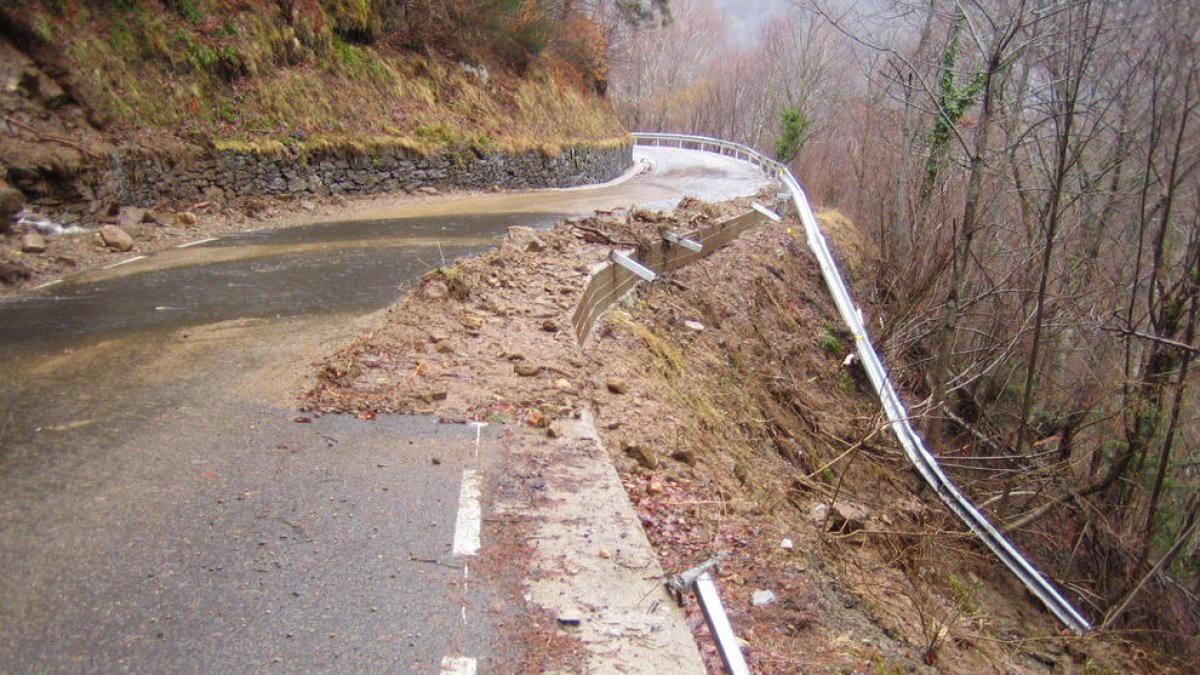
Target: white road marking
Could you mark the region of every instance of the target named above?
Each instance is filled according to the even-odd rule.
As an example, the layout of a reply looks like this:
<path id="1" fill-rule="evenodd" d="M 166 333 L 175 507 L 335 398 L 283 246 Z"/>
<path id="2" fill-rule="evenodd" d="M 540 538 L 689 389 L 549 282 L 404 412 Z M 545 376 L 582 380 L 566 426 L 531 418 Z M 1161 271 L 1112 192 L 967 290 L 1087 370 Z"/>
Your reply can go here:
<path id="1" fill-rule="evenodd" d="M 209 237 L 207 238 L 198 240 L 177 245 L 176 248 L 185 248 L 214 241 L 218 239 L 215 237 Z"/>
<path id="2" fill-rule="evenodd" d="M 103 269 L 109 269 L 113 268 L 130 263 L 147 258 L 145 255 L 140 255 L 132 258 L 127 259 L 113 263 L 104 267 Z"/>
<path id="3" fill-rule="evenodd" d="M 474 453 L 475 459 L 478 459 L 481 440 L 481 432 L 482 428 L 487 426 L 487 422 L 473 422 L 472 425 L 476 431 L 476 435 Z"/>
<path id="4" fill-rule="evenodd" d="M 464 556 L 475 555 L 481 547 L 480 538 L 481 519 L 480 494 L 480 475 L 476 470 L 468 469 L 463 472 L 458 511 L 455 524 L 453 543 L 453 554 L 457 556 Z"/>
<path id="5" fill-rule="evenodd" d="M 49 287 L 62 283 L 63 283 L 63 279 L 58 279 L 47 282 L 35 287 L 35 290 L 43 289 Z"/>
<path id="6" fill-rule="evenodd" d="M 441 675 L 475 675 L 477 668 L 477 663 L 476 659 L 465 657 L 452 657 L 448 656 L 443 658 L 440 671 Z"/>

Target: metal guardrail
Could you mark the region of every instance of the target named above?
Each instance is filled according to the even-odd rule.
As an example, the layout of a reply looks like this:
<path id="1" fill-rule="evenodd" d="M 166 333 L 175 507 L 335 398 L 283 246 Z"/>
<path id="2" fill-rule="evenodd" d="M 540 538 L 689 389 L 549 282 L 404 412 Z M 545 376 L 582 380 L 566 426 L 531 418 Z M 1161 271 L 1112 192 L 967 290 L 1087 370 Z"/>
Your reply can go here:
<path id="1" fill-rule="evenodd" d="M 660 245 L 647 247 L 634 262 L 655 274 L 672 272 L 708 255 L 766 218 L 757 211 L 750 211 L 687 233 L 664 232 Z M 572 324 L 578 341 L 582 344 L 590 334 L 597 319 L 645 278 L 614 262 L 612 257 L 609 262 L 594 270 L 572 317 Z M 624 254 L 617 251 L 613 254 L 629 258 Z"/>
<path id="2" fill-rule="evenodd" d="M 1062 623 L 1078 633 L 1090 631 L 1091 624 L 1032 563 L 1027 560 L 1000 531 L 996 529 L 946 475 L 919 435 L 911 426 L 908 414 L 861 320 L 861 315 L 850 294 L 819 227 L 800 183 L 786 166 L 744 145 L 705 137 L 675 134 L 643 133 L 633 133 L 637 145 L 674 147 L 708 151 L 748 161 L 780 180 L 790 194 L 805 231 L 808 245 L 818 260 L 823 276 L 844 323 L 855 337 L 856 351 L 888 417 L 889 423 L 910 461 L 926 482 L 955 514 Z"/>

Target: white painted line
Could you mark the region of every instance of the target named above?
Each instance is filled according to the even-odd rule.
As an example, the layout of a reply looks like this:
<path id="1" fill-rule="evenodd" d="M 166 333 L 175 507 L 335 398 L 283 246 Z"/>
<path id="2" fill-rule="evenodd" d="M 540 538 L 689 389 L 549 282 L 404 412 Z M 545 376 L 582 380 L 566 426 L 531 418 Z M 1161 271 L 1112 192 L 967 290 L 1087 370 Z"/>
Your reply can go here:
<path id="1" fill-rule="evenodd" d="M 185 248 L 214 241 L 216 241 L 218 237 L 209 237 L 204 239 L 203 239 L 185 243 L 177 245 L 176 248 Z"/>
<path id="2" fill-rule="evenodd" d="M 484 422 L 472 422 L 471 425 L 476 429 L 476 435 L 475 444 L 477 448 L 480 444 L 481 440 L 481 432 L 482 428 L 488 426 L 488 423 Z"/>
<path id="3" fill-rule="evenodd" d="M 35 290 L 38 290 L 50 287 L 64 282 L 62 279 L 57 279 L 42 284 L 35 287 Z"/>
<path id="4" fill-rule="evenodd" d="M 140 255 L 132 258 L 127 259 L 113 263 L 104 267 L 103 269 L 109 269 L 113 268 L 130 263 L 147 258 L 145 255 Z"/>
<path id="5" fill-rule="evenodd" d="M 458 511 L 455 524 L 453 543 L 453 554 L 457 556 L 475 555 L 481 547 L 480 536 L 481 521 L 480 492 L 480 475 L 476 470 L 468 469 L 463 472 Z"/>
<path id="6" fill-rule="evenodd" d="M 440 675 L 475 675 L 477 668 L 477 663 L 476 659 L 465 657 L 452 657 L 448 656 L 443 658 L 440 671 Z"/>

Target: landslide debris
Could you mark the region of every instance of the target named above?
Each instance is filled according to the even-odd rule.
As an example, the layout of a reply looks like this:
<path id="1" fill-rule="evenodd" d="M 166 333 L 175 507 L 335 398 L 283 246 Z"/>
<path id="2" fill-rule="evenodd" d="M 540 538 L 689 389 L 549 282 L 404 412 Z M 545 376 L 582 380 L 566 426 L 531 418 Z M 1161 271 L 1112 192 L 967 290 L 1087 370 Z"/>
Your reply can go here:
<path id="1" fill-rule="evenodd" d="M 1037 672 L 1137 665 L 1108 643 L 1063 636 L 1055 623 L 921 486 L 886 430 L 878 406 L 858 373 L 844 362 L 853 340 L 840 330 L 822 281 L 795 223 L 761 226 L 705 259 L 642 288 L 604 318 L 581 347 L 569 327 L 589 270 L 605 260 L 614 243 L 633 248 L 667 228 L 675 231 L 746 208 L 743 204 L 685 204 L 669 215 L 619 212 L 566 221 L 535 238 L 521 231 L 494 252 L 432 271 L 404 300 L 380 315 L 376 327 L 322 362 L 304 406 L 370 417 L 382 411 L 435 413 L 450 421 L 480 420 L 541 427 L 553 436 L 555 419 L 588 407 L 665 569 L 680 572 L 719 551 L 728 551 L 717 582 L 754 672 Z M 842 221 L 832 236 L 839 256 L 872 254 L 843 217 L 826 212 L 824 221 Z M 687 611 L 712 673 L 722 670 L 695 603 Z M 863 263 L 854 277 L 868 283 L 870 264 Z"/>

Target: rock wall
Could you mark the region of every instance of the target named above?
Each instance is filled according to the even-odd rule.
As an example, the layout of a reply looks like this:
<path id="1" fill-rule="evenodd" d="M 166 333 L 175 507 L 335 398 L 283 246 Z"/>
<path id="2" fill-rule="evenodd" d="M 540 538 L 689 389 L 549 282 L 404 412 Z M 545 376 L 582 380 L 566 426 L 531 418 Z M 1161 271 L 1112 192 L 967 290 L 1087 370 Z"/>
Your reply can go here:
<path id="1" fill-rule="evenodd" d="M 471 150 L 443 150 L 429 157 L 401 148 L 352 153 L 344 151 L 313 152 L 283 151 L 274 154 L 228 151 L 189 156 L 114 155 L 113 162 L 113 188 L 123 205 L 149 206 L 167 200 L 177 202 L 257 196 L 294 196 L 406 191 L 415 192 L 432 188 L 514 189 L 573 186 L 610 180 L 623 172 L 632 162 L 632 146 L 603 148 L 567 148 L 554 157 L 537 151 L 517 154 L 484 153 Z"/>

